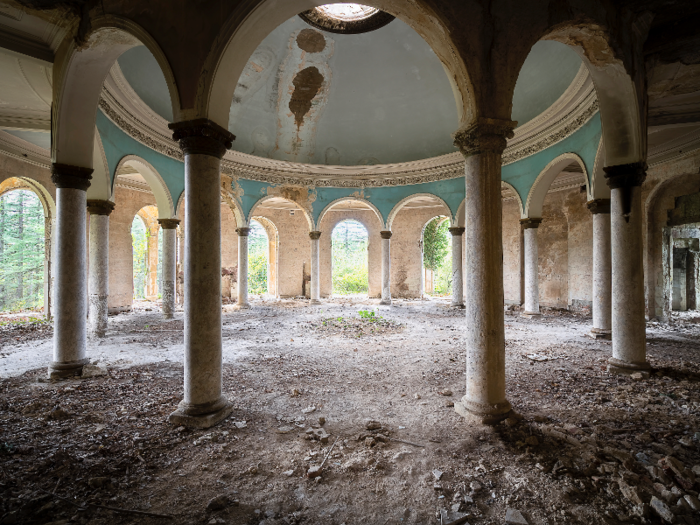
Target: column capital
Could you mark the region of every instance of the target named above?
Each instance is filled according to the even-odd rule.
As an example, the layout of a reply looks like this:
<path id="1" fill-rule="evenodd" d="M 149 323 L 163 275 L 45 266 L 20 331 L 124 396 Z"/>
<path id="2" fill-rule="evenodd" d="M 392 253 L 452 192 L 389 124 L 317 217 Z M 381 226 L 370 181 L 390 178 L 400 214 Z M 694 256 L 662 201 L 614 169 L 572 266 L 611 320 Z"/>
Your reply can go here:
<path id="1" fill-rule="evenodd" d="M 514 129 L 517 124 L 517 122 L 507 120 L 479 117 L 476 122 L 466 128 L 461 129 L 453 134 L 454 145 L 459 148 L 461 153 L 466 157 L 487 152 L 501 154 L 506 147 L 507 139 L 514 137 Z"/>
<path id="2" fill-rule="evenodd" d="M 107 200 L 87 200 L 87 211 L 92 215 L 100 215 L 109 216 L 115 207 L 115 203 Z"/>
<path id="3" fill-rule="evenodd" d="M 239 227 L 241 228 L 237 228 L 236 231 L 237 232 L 239 236 L 243 236 L 246 237 L 249 235 L 251 228 L 249 227 Z"/>
<path id="4" fill-rule="evenodd" d="M 77 189 L 85 191 L 89 188 L 92 177 L 93 169 L 63 164 L 53 163 L 51 167 L 52 172 L 51 179 L 56 188 L 60 188 Z"/>
<path id="5" fill-rule="evenodd" d="M 318 240 L 320 237 L 322 233 L 321 231 L 310 231 L 309 234 L 310 239 L 313 240 Z"/>
<path id="6" fill-rule="evenodd" d="M 608 186 L 612 189 L 625 188 L 629 188 L 642 185 L 646 177 L 647 163 L 641 162 L 604 167 L 605 176 Z"/>
<path id="7" fill-rule="evenodd" d="M 232 133 L 210 120 L 205 118 L 191 120 L 171 123 L 167 126 L 173 131 L 172 139 L 179 142 L 180 147 L 185 155 L 200 154 L 212 156 L 221 159 L 224 155 L 226 151 L 230 148 L 235 137 Z"/>
<path id="8" fill-rule="evenodd" d="M 520 223 L 523 229 L 536 229 L 541 224 L 542 220 L 542 218 L 523 218 L 525 219 L 520 219 Z"/>
<path id="9" fill-rule="evenodd" d="M 610 214 L 611 206 L 611 199 L 595 199 L 587 202 L 587 206 L 592 214 L 600 214 L 598 213 L 606 214 Z"/>
<path id="10" fill-rule="evenodd" d="M 390 239 L 392 236 L 392 231 L 380 231 L 380 235 L 382 239 Z"/>
<path id="11" fill-rule="evenodd" d="M 452 236 L 459 236 L 463 235 L 465 231 L 465 227 L 449 227 L 448 230 Z"/>
<path id="12" fill-rule="evenodd" d="M 172 229 L 176 229 L 180 223 L 181 221 L 178 219 L 170 218 L 167 218 L 163 219 L 158 219 L 158 223 L 159 223 L 162 229 L 167 230 Z"/>

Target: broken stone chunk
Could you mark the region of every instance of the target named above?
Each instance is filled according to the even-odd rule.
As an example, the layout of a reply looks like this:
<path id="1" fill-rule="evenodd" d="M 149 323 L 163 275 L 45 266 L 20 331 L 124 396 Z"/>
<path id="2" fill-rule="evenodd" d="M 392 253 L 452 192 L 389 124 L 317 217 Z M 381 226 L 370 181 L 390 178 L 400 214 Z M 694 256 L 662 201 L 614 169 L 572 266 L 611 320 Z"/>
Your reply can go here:
<path id="1" fill-rule="evenodd" d="M 94 364 L 87 364 L 83 366 L 81 377 L 84 378 L 88 378 L 102 376 L 106 375 L 106 369 L 102 367 L 98 366 Z"/>
<path id="2" fill-rule="evenodd" d="M 69 419 L 72 415 L 66 411 L 59 406 L 55 406 L 51 411 L 46 414 L 47 419 L 54 420 L 62 420 Z"/>
<path id="3" fill-rule="evenodd" d="M 670 508 L 663 502 L 654 496 L 653 496 L 650 503 L 651 507 L 658 516 L 663 520 L 668 523 L 673 523 L 674 519 L 674 515 Z"/>
<path id="4" fill-rule="evenodd" d="M 280 434 L 286 434 L 294 430 L 294 428 L 290 426 L 282 426 L 277 429 L 276 432 Z"/>
<path id="5" fill-rule="evenodd" d="M 437 392 L 441 395 L 446 396 L 452 396 L 452 394 L 453 394 L 451 390 L 448 389 L 440 392 Z"/>
<path id="6" fill-rule="evenodd" d="M 210 512 L 219 511 L 217 510 L 222 510 L 231 505 L 231 499 L 226 495 L 220 495 L 210 500 L 207 506 L 206 510 Z"/>
<path id="7" fill-rule="evenodd" d="M 638 493 L 636 488 L 629 485 L 622 480 L 618 482 L 621 493 L 624 497 L 634 505 L 642 505 L 643 502 Z"/>
<path id="8" fill-rule="evenodd" d="M 687 503 L 693 511 L 700 511 L 700 502 L 695 496 L 688 494 L 684 496 L 684 498 Z"/>
<path id="9" fill-rule="evenodd" d="M 311 479 L 317 478 L 317 477 L 321 476 L 321 467 L 319 466 L 313 466 L 312 468 L 311 466 L 307 472 L 307 477 Z"/>
<path id="10" fill-rule="evenodd" d="M 527 521 L 524 517 L 520 511 L 510 508 L 506 509 L 506 525 L 529 525 Z"/>
<path id="11" fill-rule="evenodd" d="M 377 430 L 382 428 L 382 424 L 377 421 L 371 420 L 366 420 L 365 423 L 365 429 L 368 430 Z"/>
<path id="12" fill-rule="evenodd" d="M 314 412 L 316 409 L 316 407 L 314 406 L 310 406 L 306 408 L 301 410 L 303 412 L 301 413 L 308 414 Z"/>
<path id="13" fill-rule="evenodd" d="M 238 429 L 242 429 L 247 427 L 247 423 L 246 421 L 243 421 L 239 422 L 234 422 L 234 424 Z"/>
<path id="14" fill-rule="evenodd" d="M 289 470 L 282 472 L 282 474 L 288 477 L 290 477 L 294 474 L 294 470 L 292 469 L 290 470 Z"/>
<path id="15" fill-rule="evenodd" d="M 433 476 L 434 476 L 436 481 L 440 481 L 443 475 L 443 472 L 439 470 L 436 469 L 432 471 Z"/>
<path id="16" fill-rule="evenodd" d="M 469 486 L 470 486 L 470 488 L 474 493 L 478 492 L 483 488 L 481 484 L 477 481 L 472 481 Z"/>

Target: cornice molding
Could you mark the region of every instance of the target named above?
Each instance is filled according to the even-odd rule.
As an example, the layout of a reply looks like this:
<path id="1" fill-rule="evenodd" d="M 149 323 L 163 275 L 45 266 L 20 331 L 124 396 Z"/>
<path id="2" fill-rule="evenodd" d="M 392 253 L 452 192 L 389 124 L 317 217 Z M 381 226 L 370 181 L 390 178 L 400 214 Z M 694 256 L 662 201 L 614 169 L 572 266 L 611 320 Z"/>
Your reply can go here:
<path id="1" fill-rule="evenodd" d="M 333 166 L 296 163 L 263 158 L 235 151 L 227 151 L 220 165 L 223 173 L 233 177 L 275 184 L 314 187 L 343 187 L 356 188 L 410 185 L 464 177 L 464 157 L 458 152 L 411 162 L 364 166 Z M 569 137 L 593 117 L 599 109 L 592 81 L 583 65 L 569 88 L 548 110 L 516 130 L 503 155 L 503 164 L 507 165 L 543 150 Z M 116 63 L 106 80 L 99 106 L 111 121 L 134 139 L 153 150 L 182 162 L 183 155 L 177 143 L 171 139 L 167 121 L 152 111 L 136 94 L 123 76 L 119 67 Z"/>
<path id="2" fill-rule="evenodd" d="M 46 169 L 50 169 L 51 165 L 50 152 L 33 144 L 27 142 L 1 130 L 0 132 L 0 153 L 24 162 Z"/>

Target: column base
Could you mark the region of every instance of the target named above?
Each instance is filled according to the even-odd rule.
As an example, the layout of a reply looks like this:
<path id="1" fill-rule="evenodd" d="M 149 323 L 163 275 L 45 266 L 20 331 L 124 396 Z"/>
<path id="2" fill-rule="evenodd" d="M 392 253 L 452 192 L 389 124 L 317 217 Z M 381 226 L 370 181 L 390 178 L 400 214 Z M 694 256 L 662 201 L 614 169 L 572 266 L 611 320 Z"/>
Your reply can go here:
<path id="1" fill-rule="evenodd" d="M 607 330 L 594 328 L 586 335 L 596 340 L 611 340 L 611 330 Z"/>
<path id="2" fill-rule="evenodd" d="M 217 402 L 204 405 L 192 405 L 181 402 L 176 410 L 168 416 L 168 422 L 174 426 L 183 426 L 188 428 L 203 429 L 209 428 L 220 422 L 231 414 L 233 407 L 227 399 L 222 396 Z"/>
<path id="3" fill-rule="evenodd" d="M 244 310 L 252 308 L 250 303 L 245 303 L 243 304 L 237 304 L 232 308 L 235 310 Z"/>
<path id="4" fill-rule="evenodd" d="M 310 305 L 319 305 L 323 303 L 319 300 L 317 299 L 311 299 L 310 301 Z"/>
<path id="5" fill-rule="evenodd" d="M 607 371 L 612 374 L 625 375 L 630 375 L 638 373 L 642 375 L 642 377 L 646 379 L 650 376 L 651 366 L 648 362 L 640 363 L 630 363 L 614 358 L 610 358 L 608 361 Z"/>
<path id="6" fill-rule="evenodd" d="M 529 312 L 525 311 L 520 314 L 520 317 L 527 318 L 537 318 L 542 316 L 543 315 L 539 312 Z"/>
<path id="7" fill-rule="evenodd" d="M 452 303 L 451 302 L 450 307 L 461 309 L 465 309 L 465 304 L 463 303 Z"/>
<path id="8" fill-rule="evenodd" d="M 470 422 L 487 425 L 494 425 L 503 420 L 516 415 L 510 403 L 507 401 L 494 405 L 487 405 L 479 403 L 475 403 L 467 400 L 466 396 L 454 404 L 455 411 Z"/>
<path id="9" fill-rule="evenodd" d="M 167 320 L 171 320 L 174 319 L 174 314 L 172 313 L 163 313 L 163 319 Z"/>
<path id="10" fill-rule="evenodd" d="M 383 305 L 388 306 L 392 305 L 392 300 L 390 299 L 381 299 L 379 305 Z"/>
<path id="11" fill-rule="evenodd" d="M 52 361 L 49 366 L 48 371 L 48 378 L 51 380 L 77 376 L 81 375 L 83 366 L 89 363 L 89 359 L 85 358 L 77 361 L 59 362 Z"/>

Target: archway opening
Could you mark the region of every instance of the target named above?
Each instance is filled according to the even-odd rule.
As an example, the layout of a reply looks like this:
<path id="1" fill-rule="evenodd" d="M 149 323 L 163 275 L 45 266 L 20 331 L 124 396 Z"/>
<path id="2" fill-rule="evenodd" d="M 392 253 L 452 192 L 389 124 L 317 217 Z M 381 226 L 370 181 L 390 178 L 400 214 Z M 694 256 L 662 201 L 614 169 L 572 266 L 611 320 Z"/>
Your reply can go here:
<path id="1" fill-rule="evenodd" d="M 44 308 L 45 233 L 45 219 L 43 205 L 35 193 L 29 190 L 19 189 L 0 195 L 0 312 L 38 310 Z"/>
<path id="2" fill-rule="evenodd" d="M 268 293 L 269 273 L 270 269 L 269 260 L 270 260 L 269 239 L 265 227 L 254 219 L 250 221 L 250 230 L 248 238 L 248 286 L 249 294 L 254 295 L 262 295 Z"/>
<path id="3" fill-rule="evenodd" d="M 423 229 L 422 241 L 423 263 L 423 292 L 428 295 L 441 296 L 451 293 L 452 279 L 451 255 L 452 240 L 449 231 L 449 220 L 443 216 L 438 216 L 427 222 Z"/>
<path id="4" fill-rule="evenodd" d="M 147 260 L 148 244 L 148 230 L 143 220 L 140 216 L 136 215 L 133 220 L 131 228 L 132 244 L 133 266 L 133 299 L 145 299 L 146 295 L 146 284 L 148 272 Z"/>
<path id="5" fill-rule="evenodd" d="M 333 229 L 331 238 L 332 246 L 332 294 L 337 295 L 366 295 L 369 290 L 368 267 L 368 257 L 369 235 L 363 224 L 355 220 L 345 220 L 338 223 Z"/>
<path id="6" fill-rule="evenodd" d="M 158 209 L 154 206 L 146 206 L 139 211 L 134 218 L 131 229 L 133 257 L 133 299 L 140 300 L 156 301 L 160 296 L 159 282 L 162 277 L 159 262 L 162 258 L 162 235 L 159 235 L 160 226 L 157 220 L 158 216 Z"/>

